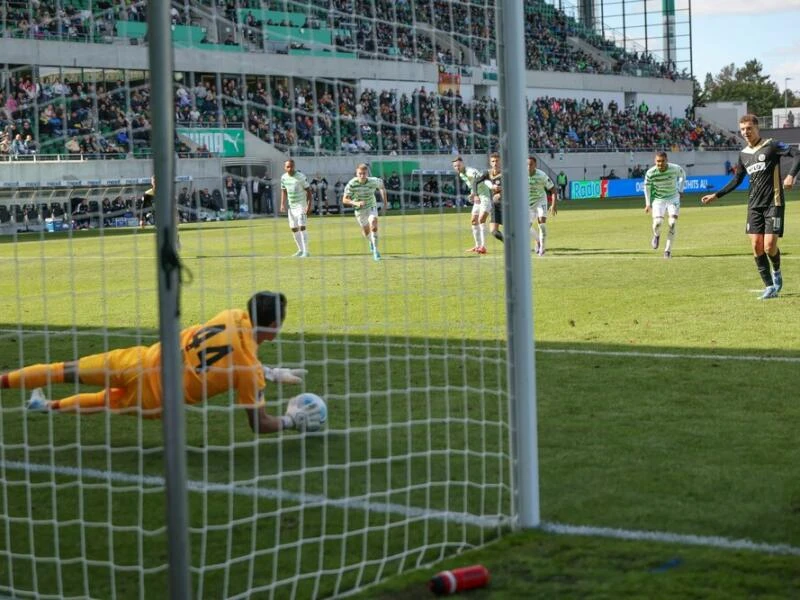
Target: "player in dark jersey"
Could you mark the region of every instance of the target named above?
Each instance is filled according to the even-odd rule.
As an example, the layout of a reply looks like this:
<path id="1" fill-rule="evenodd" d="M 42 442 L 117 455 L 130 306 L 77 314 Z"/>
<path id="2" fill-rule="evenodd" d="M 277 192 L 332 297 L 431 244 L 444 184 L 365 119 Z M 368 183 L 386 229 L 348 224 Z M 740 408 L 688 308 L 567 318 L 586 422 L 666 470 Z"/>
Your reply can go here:
<path id="1" fill-rule="evenodd" d="M 502 223 L 502 184 L 501 180 L 502 172 L 500 165 L 500 154 L 495 152 L 489 155 L 490 168 L 475 179 L 475 185 L 483 181 L 488 181 L 492 192 L 492 221 L 490 227 L 490 233 L 497 239 L 503 242 L 504 238 L 503 233 L 498 229 Z"/>
<path id="2" fill-rule="evenodd" d="M 733 178 L 718 192 L 702 196 L 701 201 L 705 205 L 727 194 L 740 185 L 746 174 L 750 175 L 748 210 L 746 231 L 750 238 L 757 268 L 766 287 L 759 299 L 776 298 L 783 285 L 780 251 L 778 247 L 778 238 L 782 237 L 784 228 L 784 190 L 790 190 L 800 169 L 800 152 L 779 141 L 761 138 L 756 116 L 748 114 L 739 118 L 739 130 L 748 145 L 740 151 Z M 788 175 L 781 182 L 780 161 L 783 156 L 794 156 L 794 161 Z"/>

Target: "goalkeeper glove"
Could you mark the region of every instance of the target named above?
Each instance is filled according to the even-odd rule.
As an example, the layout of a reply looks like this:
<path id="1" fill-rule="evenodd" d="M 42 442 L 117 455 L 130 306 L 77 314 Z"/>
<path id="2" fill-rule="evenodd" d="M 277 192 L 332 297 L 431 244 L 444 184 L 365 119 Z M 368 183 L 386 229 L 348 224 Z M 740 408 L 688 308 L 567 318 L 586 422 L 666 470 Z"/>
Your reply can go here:
<path id="1" fill-rule="evenodd" d="M 303 382 L 303 377 L 309 372 L 305 369 L 272 368 L 266 365 L 262 365 L 265 377 L 268 381 L 281 383 L 294 384 L 299 384 Z"/>
<path id="2" fill-rule="evenodd" d="M 308 405 L 300 407 L 294 404 L 290 404 L 284 416 L 284 429 L 287 425 L 292 428 L 302 432 L 309 431 L 318 431 L 322 425 L 321 409 L 316 405 Z"/>

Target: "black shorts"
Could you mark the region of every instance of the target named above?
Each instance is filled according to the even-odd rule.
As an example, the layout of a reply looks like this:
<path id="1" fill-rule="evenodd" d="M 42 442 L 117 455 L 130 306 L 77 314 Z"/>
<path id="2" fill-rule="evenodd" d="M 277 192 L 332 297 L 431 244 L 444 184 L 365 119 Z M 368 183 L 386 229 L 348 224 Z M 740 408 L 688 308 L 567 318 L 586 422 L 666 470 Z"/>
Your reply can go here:
<path id="1" fill-rule="evenodd" d="M 498 202 L 493 202 L 492 209 L 492 221 L 498 225 L 502 225 L 503 221 L 502 216 L 503 216 L 502 205 L 502 201 Z"/>
<path id="2" fill-rule="evenodd" d="M 785 204 L 778 205 L 780 206 L 772 205 L 762 208 L 748 207 L 748 218 L 746 226 L 746 233 L 751 234 L 773 234 L 782 237 L 784 229 L 784 216 Z"/>

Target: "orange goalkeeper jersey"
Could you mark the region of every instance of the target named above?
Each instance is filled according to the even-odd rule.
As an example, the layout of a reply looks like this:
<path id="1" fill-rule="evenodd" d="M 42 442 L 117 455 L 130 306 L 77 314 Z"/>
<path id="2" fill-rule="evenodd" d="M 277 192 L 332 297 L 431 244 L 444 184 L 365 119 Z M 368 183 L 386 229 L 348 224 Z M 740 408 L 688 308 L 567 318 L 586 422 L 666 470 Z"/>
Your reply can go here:
<path id="1" fill-rule="evenodd" d="M 265 388 L 265 380 L 262 366 L 257 356 L 257 347 L 251 322 L 246 311 L 238 309 L 230 309 L 221 312 L 203 325 L 196 325 L 182 330 L 180 336 L 184 364 L 183 385 L 185 402 L 191 404 L 198 403 L 231 389 L 236 389 L 239 404 L 255 407 L 264 405 L 259 393 Z M 161 344 L 156 344 L 149 349 L 151 364 L 160 364 Z M 160 388 L 160 371 L 151 374 L 151 386 Z"/>

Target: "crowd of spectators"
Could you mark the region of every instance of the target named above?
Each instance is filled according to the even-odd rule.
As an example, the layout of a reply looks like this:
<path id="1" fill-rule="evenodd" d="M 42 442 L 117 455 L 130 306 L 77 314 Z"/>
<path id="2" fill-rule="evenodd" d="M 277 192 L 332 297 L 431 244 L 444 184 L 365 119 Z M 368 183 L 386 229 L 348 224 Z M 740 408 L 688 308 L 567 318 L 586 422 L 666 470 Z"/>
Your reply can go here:
<path id="1" fill-rule="evenodd" d="M 243 127 L 259 138 L 289 153 L 346 153 L 403 154 L 493 151 L 496 147 L 498 128 L 498 107 L 495 99 L 483 97 L 465 101 L 453 91 L 441 94 L 421 86 L 411 93 L 366 89 L 359 93 L 352 83 L 315 81 L 282 77 L 216 78 L 216 74 L 184 73 L 175 89 L 175 119 L 178 127 Z M 106 158 L 150 155 L 150 92 L 144 81 L 127 87 L 122 80 L 92 84 L 64 79 L 35 80 L 29 72 L 16 72 L 5 81 L 5 91 L 0 91 L 0 153 L 20 158 L 36 153 L 78 155 L 84 158 Z M 542 97 L 530 104 L 528 112 L 531 149 L 538 152 L 623 151 L 658 148 L 675 149 L 725 149 L 737 146 L 735 138 L 687 116 L 673 117 L 645 105 L 620 107 L 613 101 L 606 105 L 600 100 Z M 194 145 L 184 137 L 175 137 L 179 154 L 209 157 L 208 147 Z"/>
<path id="2" fill-rule="evenodd" d="M 330 29 L 332 36 L 332 49 L 357 53 L 362 57 L 392 60 L 432 61 L 462 65 L 490 64 L 496 55 L 494 2 L 466 0 L 332 0 L 295 6 L 278 0 L 185 0 L 171 5 L 172 23 L 178 25 L 200 23 L 237 32 L 215 41 L 230 45 L 246 44 L 249 50 L 269 48 L 263 25 L 293 26 L 293 20 L 263 21 L 251 11 L 267 9 L 282 12 L 305 9 L 302 27 Z M 651 54 L 628 51 L 588 29 L 576 20 L 543 0 L 535 0 L 525 5 L 525 44 L 528 69 L 609 74 L 614 73 L 673 78 L 689 76 L 684 72 L 679 73 L 675 65 L 658 62 Z M 146 0 L 100 0 L 90 3 L 55 0 L 9 0 L 0 25 L 3 35 L 49 39 L 102 42 L 112 40 L 117 21 L 146 21 Z M 569 37 L 580 38 L 595 48 L 603 59 L 597 58 L 569 44 Z M 442 43 L 437 31 L 449 36 L 453 43 Z"/>

